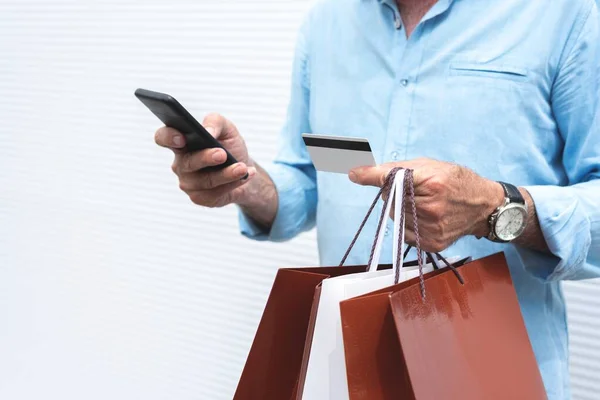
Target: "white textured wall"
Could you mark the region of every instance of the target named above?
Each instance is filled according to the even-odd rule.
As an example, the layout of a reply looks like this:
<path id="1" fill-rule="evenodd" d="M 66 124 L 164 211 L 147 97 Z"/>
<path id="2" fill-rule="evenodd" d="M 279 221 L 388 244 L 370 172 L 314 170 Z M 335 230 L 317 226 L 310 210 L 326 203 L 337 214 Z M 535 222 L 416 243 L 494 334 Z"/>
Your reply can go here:
<path id="1" fill-rule="evenodd" d="M 275 150 L 275 140 L 285 112 L 291 58 L 296 31 L 309 0 L 32 1 L 0 1 L 0 399 L 15 400 L 46 399 L 231 399 L 276 269 L 283 266 L 316 265 L 317 258 L 314 234 L 307 234 L 286 245 L 249 242 L 238 235 L 235 209 L 204 210 L 192 205 L 177 188 L 175 176 L 170 172 L 171 154 L 154 146 L 152 135 L 159 123 L 133 96 L 134 88 L 141 87 L 172 93 L 198 117 L 216 109 L 237 123 L 257 161 L 269 161 Z M 578 399 L 592 399 L 599 391 L 599 285 L 584 283 L 569 287 L 572 299 L 575 381 Z"/>

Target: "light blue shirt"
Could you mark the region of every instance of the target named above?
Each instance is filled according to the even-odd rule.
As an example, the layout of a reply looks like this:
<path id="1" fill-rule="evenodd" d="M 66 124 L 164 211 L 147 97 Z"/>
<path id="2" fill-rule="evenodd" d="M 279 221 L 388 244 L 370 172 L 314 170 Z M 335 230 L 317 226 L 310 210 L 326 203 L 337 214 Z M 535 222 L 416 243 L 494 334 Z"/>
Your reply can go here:
<path id="1" fill-rule="evenodd" d="M 316 226 L 321 264 L 337 266 L 378 189 L 353 185 L 345 175 L 316 172 L 300 135 L 304 132 L 368 138 L 378 163 L 426 157 L 459 163 L 492 180 L 499 180 L 525 187 L 533 197 L 543 233 L 553 256 L 509 244 L 497 244 L 471 237 L 463 238 L 443 253 L 449 256 L 473 255 L 476 259 L 503 250 L 506 254 L 527 327 L 550 399 L 569 399 L 568 342 L 565 306 L 559 281 L 600 277 L 600 19 L 594 0 L 525 1 L 521 0 L 439 0 L 422 20 L 408 41 L 394 0 L 324 0 L 311 9 L 300 31 L 293 68 L 291 101 L 276 160 L 267 169 L 279 192 L 279 211 L 270 232 L 263 232 L 242 214 L 240 218 L 242 233 L 258 240 L 284 241 Z M 366 264 L 376 223 L 373 217 L 353 251 L 347 264 Z M 391 262 L 391 233 L 384 248 L 385 262 Z"/>

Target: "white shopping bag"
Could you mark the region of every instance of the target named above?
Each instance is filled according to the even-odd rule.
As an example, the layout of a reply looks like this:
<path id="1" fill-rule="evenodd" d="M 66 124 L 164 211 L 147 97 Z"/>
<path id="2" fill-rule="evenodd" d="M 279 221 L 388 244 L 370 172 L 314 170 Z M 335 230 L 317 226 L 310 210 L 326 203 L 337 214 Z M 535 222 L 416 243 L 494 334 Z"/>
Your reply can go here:
<path id="1" fill-rule="evenodd" d="M 341 276 L 324 280 L 321 285 L 321 289 L 305 380 L 302 395 L 303 400 L 344 400 L 349 399 L 343 345 L 341 341 L 341 321 L 339 307 L 339 302 L 346 299 L 346 286 L 358 282 L 369 281 L 376 278 L 381 289 L 393 283 L 397 265 L 391 270 L 377 271 L 386 223 L 382 223 L 377 236 L 373 258 L 367 272 Z M 390 213 L 394 198 L 396 198 L 396 217 L 403 201 L 404 175 L 403 171 L 395 175 L 384 216 L 387 223 L 387 217 Z M 394 230 L 394 256 L 399 250 L 397 244 L 399 235 L 405 230 L 399 226 L 399 218 L 395 217 Z M 397 257 L 393 258 L 395 265 Z"/>

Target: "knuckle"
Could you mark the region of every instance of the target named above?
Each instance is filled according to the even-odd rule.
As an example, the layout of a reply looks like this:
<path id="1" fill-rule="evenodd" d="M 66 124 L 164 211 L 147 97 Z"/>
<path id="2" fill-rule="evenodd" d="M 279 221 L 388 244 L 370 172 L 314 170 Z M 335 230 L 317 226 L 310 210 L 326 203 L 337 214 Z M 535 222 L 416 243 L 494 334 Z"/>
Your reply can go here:
<path id="1" fill-rule="evenodd" d="M 179 165 L 177 161 L 174 161 L 171 166 L 171 171 L 177 175 L 178 175 L 179 171 Z"/>
<path id="2" fill-rule="evenodd" d="M 449 167 L 448 172 L 450 176 L 455 176 L 459 177 L 463 175 L 466 171 L 460 165 L 453 163 L 451 163 Z"/>
<path id="3" fill-rule="evenodd" d="M 423 242 L 423 247 L 428 251 L 436 253 L 442 252 L 445 248 L 445 242 L 441 239 L 439 235 L 435 234 L 437 235 L 432 235 L 432 237 L 424 243 Z"/>
<path id="4" fill-rule="evenodd" d="M 208 113 L 204 119 L 204 125 L 219 125 L 223 123 L 224 119 L 224 118 L 221 114 L 214 112 L 210 112 L 212 113 Z"/>
<path id="5" fill-rule="evenodd" d="M 212 189 L 216 186 L 216 182 L 215 175 L 212 173 L 206 173 L 203 179 L 204 183 L 204 187 L 207 189 Z"/>
<path id="6" fill-rule="evenodd" d="M 435 207 L 433 203 L 429 202 L 425 202 L 421 205 L 420 205 L 419 209 L 422 214 L 426 216 L 431 216 L 435 214 Z"/>
<path id="7" fill-rule="evenodd" d="M 191 190 L 189 183 L 183 180 L 180 180 L 179 183 L 179 189 L 184 192 L 187 192 Z"/>
<path id="8" fill-rule="evenodd" d="M 432 250 L 432 252 L 438 253 L 444 250 L 445 249 L 444 244 L 440 241 L 434 241 L 431 246 Z"/>
<path id="9" fill-rule="evenodd" d="M 441 220 L 444 215 L 445 209 L 444 205 L 440 202 L 429 202 L 422 205 L 420 209 L 425 216 L 430 217 L 437 221 Z"/>
<path id="10" fill-rule="evenodd" d="M 429 187 L 432 192 L 437 193 L 443 193 L 445 189 L 446 185 L 446 181 L 445 177 L 440 174 L 432 176 L 428 183 L 429 183 Z"/>
<path id="11" fill-rule="evenodd" d="M 162 144 L 163 140 L 163 132 L 164 132 L 163 128 L 159 128 L 161 129 L 156 130 L 154 136 L 154 140 L 156 144 Z"/>
<path id="12" fill-rule="evenodd" d="M 443 224 L 446 216 L 446 206 L 441 202 L 436 204 L 435 205 L 433 211 L 433 215 L 435 219 Z"/>
<path id="13" fill-rule="evenodd" d="M 220 206 L 221 205 L 220 203 L 221 199 L 219 197 L 213 196 L 209 196 L 209 197 L 205 199 L 204 204 L 206 207 L 211 208 L 216 208 Z"/>
<path id="14" fill-rule="evenodd" d="M 188 195 L 192 203 L 202 206 L 206 206 L 206 196 L 203 194 L 198 192 L 194 192 L 189 194 Z"/>
<path id="15" fill-rule="evenodd" d="M 181 164 L 182 168 L 186 171 L 192 171 L 193 164 L 192 161 L 192 155 L 189 153 L 188 153 L 184 155 L 181 160 Z"/>

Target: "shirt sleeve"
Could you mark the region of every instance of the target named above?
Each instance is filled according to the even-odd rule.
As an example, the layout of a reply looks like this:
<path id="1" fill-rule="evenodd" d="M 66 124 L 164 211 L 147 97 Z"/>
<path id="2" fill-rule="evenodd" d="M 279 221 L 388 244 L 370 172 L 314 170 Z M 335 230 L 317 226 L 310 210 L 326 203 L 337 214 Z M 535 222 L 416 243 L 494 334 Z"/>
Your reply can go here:
<path id="1" fill-rule="evenodd" d="M 317 198 L 316 172 L 302 139 L 301 133 L 311 133 L 309 121 L 309 102 L 310 96 L 308 48 L 308 18 L 300 30 L 298 37 L 293 64 L 291 94 L 286 120 L 279 139 L 279 150 L 274 162 L 263 166 L 276 186 L 278 197 L 278 208 L 276 217 L 270 231 L 263 230 L 249 217 L 240 210 L 239 215 L 239 223 L 242 234 L 252 239 L 259 240 L 284 241 L 292 238 L 302 232 L 314 227 L 316 218 Z"/>
<path id="2" fill-rule="evenodd" d="M 549 281 L 562 280 L 574 280 L 600 277 L 600 102 L 600 18 L 595 3 L 591 0 L 574 27 L 563 53 L 552 91 L 551 99 L 553 112 L 564 143 L 562 162 L 569 182 L 563 187 L 555 186 L 526 186 L 534 201 L 538 218 L 545 239 L 552 254 L 548 256 L 550 262 L 540 264 L 539 254 L 524 248 L 517 249 L 529 271 L 539 278 Z M 542 264 L 552 267 L 541 267 Z"/>

